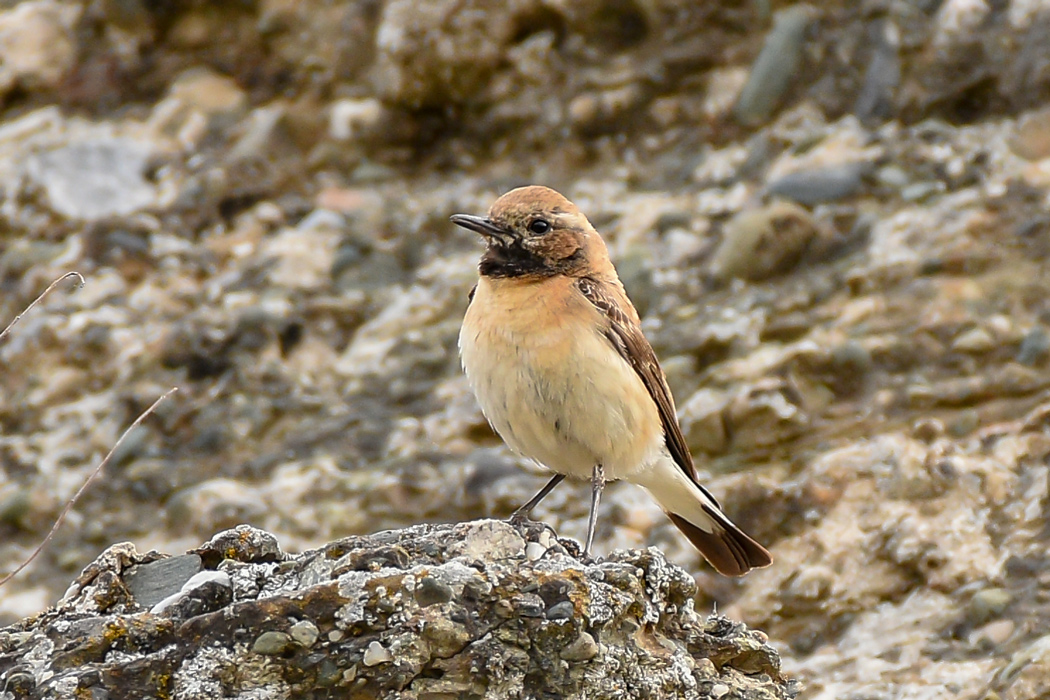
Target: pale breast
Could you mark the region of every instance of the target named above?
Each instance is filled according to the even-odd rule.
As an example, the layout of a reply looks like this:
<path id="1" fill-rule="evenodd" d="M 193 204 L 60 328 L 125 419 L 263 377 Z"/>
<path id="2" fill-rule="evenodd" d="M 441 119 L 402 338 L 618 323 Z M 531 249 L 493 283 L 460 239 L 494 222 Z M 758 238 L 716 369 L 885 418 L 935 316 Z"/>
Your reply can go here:
<path id="1" fill-rule="evenodd" d="M 570 280 L 563 278 L 528 284 L 482 279 L 469 307 L 459 339 L 463 366 L 484 413 L 496 431 L 513 449 L 557 472 L 588 478 L 595 464 L 602 463 L 610 479 L 622 478 L 642 468 L 659 455 L 662 442 L 662 428 L 656 407 L 638 376 L 601 333 L 601 313 L 573 289 Z"/>

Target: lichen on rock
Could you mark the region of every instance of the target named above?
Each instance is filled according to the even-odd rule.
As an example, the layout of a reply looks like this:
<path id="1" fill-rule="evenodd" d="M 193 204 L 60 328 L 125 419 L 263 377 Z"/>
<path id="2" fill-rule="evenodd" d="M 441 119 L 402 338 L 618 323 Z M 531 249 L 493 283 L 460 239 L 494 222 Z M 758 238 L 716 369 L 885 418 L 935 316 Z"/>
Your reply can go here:
<path id="1" fill-rule="evenodd" d="M 335 541 L 320 549 L 293 555 L 283 554 L 271 534 L 244 525 L 219 534 L 173 566 L 157 553 L 139 554 L 129 544 L 113 545 L 80 575 L 56 607 L 0 631 L 0 698 L 60 698 L 102 693 L 109 697 L 246 698 L 350 697 L 355 698 L 568 698 L 733 697 L 768 700 L 796 697 L 799 685 L 782 674 L 778 654 L 759 634 L 723 616 L 703 617 L 694 610 L 695 580 L 656 550 L 618 550 L 602 561 L 581 557 L 574 542 L 558 540 L 546 526 L 483 520 L 448 525 L 424 525 Z M 532 562 L 524 554 L 530 543 L 543 547 L 543 556 Z M 163 603 L 151 605 L 166 582 L 170 590 Z M 148 589 L 128 582 L 150 578 L 156 584 Z M 185 580 L 193 566 L 203 570 Z"/>

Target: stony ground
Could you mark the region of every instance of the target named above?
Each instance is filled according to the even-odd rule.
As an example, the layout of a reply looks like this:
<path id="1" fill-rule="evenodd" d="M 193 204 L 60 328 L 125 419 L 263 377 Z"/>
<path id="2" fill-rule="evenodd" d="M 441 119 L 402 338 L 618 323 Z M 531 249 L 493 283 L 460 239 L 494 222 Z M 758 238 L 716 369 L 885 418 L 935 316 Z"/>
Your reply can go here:
<path id="1" fill-rule="evenodd" d="M 235 3 L 31 0 L 0 9 L 0 316 L 12 320 L 51 280 L 72 269 L 86 275 L 85 288 L 55 293 L 15 326 L 0 347 L 0 568 L 8 569 L 29 553 L 77 487 L 136 415 L 172 385 L 180 390 L 128 441 L 33 568 L 2 589 L 0 615 L 9 621 L 45 609 L 80 568 L 113 541 L 178 553 L 239 522 L 265 527 L 292 549 L 389 527 L 506 514 L 543 483 L 537 471 L 525 472 L 487 427 L 458 369 L 455 340 L 480 247 L 446 220 L 454 212 L 481 213 L 500 192 L 527 181 L 555 186 L 575 200 L 604 234 L 671 382 L 690 444 L 727 511 L 773 550 L 777 563 L 738 582 L 712 574 L 640 490 L 617 485 L 602 504 L 599 552 L 654 543 L 697 574 L 699 611 L 713 607 L 766 632 L 813 697 L 1027 698 L 1050 692 L 1050 571 L 1046 551 L 1050 433 L 1050 68 L 1050 7 L 1036 0 L 792 4 L 634 0 L 382 0 L 344 4 L 274 0 Z M 535 513 L 566 536 L 583 536 L 586 489 L 565 484 Z"/>

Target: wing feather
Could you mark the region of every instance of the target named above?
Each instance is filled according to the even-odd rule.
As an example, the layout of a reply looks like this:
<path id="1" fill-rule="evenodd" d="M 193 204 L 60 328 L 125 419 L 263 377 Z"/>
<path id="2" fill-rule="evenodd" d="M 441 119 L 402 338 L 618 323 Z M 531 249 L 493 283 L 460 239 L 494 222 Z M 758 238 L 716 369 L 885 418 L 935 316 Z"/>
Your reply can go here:
<path id="1" fill-rule="evenodd" d="M 706 495 L 720 508 L 716 499 L 700 484 L 691 455 L 679 425 L 673 398 L 653 349 L 641 330 L 636 312 L 624 293 L 608 284 L 583 276 L 575 282 L 579 290 L 609 321 L 605 334 L 619 354 L 630 364 L 644 384 L 657 407 L 660 416 L 667 448 L 673 460 Z"/>

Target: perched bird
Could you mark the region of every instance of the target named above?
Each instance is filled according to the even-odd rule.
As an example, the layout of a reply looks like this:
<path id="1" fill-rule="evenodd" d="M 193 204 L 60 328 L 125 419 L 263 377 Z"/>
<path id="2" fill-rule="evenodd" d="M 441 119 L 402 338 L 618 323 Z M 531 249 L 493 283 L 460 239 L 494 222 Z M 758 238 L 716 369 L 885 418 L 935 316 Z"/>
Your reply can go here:
<path id="1" fill-rule="evenodd" d="M 488 241 L 459 337 L 462 364 L 487 420 L 511 448 L 555 473 L 545 487 L 511 517 L 523 518 L 566 476 L 591 480 L 592 494 L 585 551 L 590 552 L 601 493 L 607 480 L 623 479 L 645 488 L 710 563 L 722 574 L 736 576 L 771 563 L 771 554 L 729 520 L 714 497 L 700 483 L 677 419 L 673 398 L 653 350 L 641 331 L 639 315 L 626 295 L 600 235 L 572 202 L 550 188 L 529 185 L 506 193 L 493 204 L 486 217 L 456 214 L 451 222 L 480 234 Z"/>

